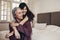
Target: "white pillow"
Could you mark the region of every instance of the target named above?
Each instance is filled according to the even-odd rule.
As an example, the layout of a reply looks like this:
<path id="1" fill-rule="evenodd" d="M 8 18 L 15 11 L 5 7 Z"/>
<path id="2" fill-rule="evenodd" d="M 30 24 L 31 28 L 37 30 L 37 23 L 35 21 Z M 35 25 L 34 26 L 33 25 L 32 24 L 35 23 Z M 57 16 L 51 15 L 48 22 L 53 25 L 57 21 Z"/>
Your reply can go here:
<path id="1" fill-rule="evenodd" d="M 35 23 L 35 27 L 34 28 L 41 30 L 45 29 L 47 25 L 47 23 Z"/>
<path id="2" fill-rule="evenodd" d="M 59 27 L 55 25 L 47 25 L 47 26 L 46 30 L 51 31 L 57 31 Z"/>

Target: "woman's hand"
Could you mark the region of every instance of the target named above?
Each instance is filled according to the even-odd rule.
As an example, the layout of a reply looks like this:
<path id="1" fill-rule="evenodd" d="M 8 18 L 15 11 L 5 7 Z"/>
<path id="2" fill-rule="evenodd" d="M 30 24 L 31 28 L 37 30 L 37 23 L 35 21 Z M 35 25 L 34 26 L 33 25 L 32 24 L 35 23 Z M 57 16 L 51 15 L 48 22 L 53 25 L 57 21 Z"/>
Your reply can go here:
<path id="1" fill-rule="evenodd" d="M 8 38 L 13 35 L 13 30 L 11 33 L 7 33 L 5 37 Z"/>
<path id="2" fill-rule="evenodd" d="M 27 20 L 28 22 L 28 17 L 26 16 L 19 24 L 23 25 Z"/>
<path id="3" fill-rule="evenodd" d="M 16 29 L 15 33 L 15 37 L 18 39 L 20 39 L 20 35 L 18 31 Z"/>

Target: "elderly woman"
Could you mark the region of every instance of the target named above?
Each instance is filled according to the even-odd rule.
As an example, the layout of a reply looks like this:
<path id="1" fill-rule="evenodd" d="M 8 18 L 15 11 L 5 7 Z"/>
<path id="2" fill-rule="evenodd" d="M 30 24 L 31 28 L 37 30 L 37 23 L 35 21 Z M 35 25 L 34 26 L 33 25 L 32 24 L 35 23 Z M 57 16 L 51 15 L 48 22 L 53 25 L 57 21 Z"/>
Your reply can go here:
<path id="1" fill-rule="evenodd" d="M 31 40 L 31 36 L 32 30 L 31 26 L 30 21 L 29 22 L 27 15 L 23 20 L 23 14 L 20 8 L 17 7 L 13 9 L 12 12 L 13 16 L 15 20 L 15 21 L 10 22 L 9 26 L 10 32 L 10 33 L 6 35 L 8 36 L 10 40 Z M 15 25 L 16 24 L 18 25 Z"/>

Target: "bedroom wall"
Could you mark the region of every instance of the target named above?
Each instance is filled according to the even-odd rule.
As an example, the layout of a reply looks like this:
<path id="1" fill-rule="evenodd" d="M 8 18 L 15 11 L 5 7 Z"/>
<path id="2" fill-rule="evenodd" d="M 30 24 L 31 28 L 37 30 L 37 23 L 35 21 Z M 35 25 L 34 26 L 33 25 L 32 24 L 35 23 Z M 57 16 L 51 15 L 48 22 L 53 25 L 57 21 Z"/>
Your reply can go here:
<path id="1" fill-rule="evenodd" d="M 52 12 L 60 11 L 60 0 L 32 0 L 30 1 L 31 5 L 31 7 L 30 5 L 31 9 L 35 15 L 35 23 L 37 20 L 37 14 L 39 13 Z"/>

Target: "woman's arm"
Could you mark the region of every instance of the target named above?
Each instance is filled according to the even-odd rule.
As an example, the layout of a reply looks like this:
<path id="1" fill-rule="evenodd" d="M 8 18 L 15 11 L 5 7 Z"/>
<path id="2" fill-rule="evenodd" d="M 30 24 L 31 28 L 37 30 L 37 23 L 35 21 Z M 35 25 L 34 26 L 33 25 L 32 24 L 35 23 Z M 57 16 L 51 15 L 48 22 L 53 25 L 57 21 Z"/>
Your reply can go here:
<path id="1" fill-rule="evenodd" d="M 19 39 L 20 37 L 20 35 L 16 28 L 17 27 L 13 27 L 15 26 L 14 22 L 10 22 L 10 28 L 11 26 L 10 30 L 12 28 L 14 32 L 16 38 Z"/>
<path id="2" fill-rule="evenodd" d="M 24 23 L 28 21 L 28 17 L 26 16 L 20 23 L 16 23 L 13 22 L 15 21 L 10 22 L 11 25 L 13 23 L 15 24 L 12 25 L 12 27 L 15 27 L 19 25 L 19 24 L 24 25 Z"/>

